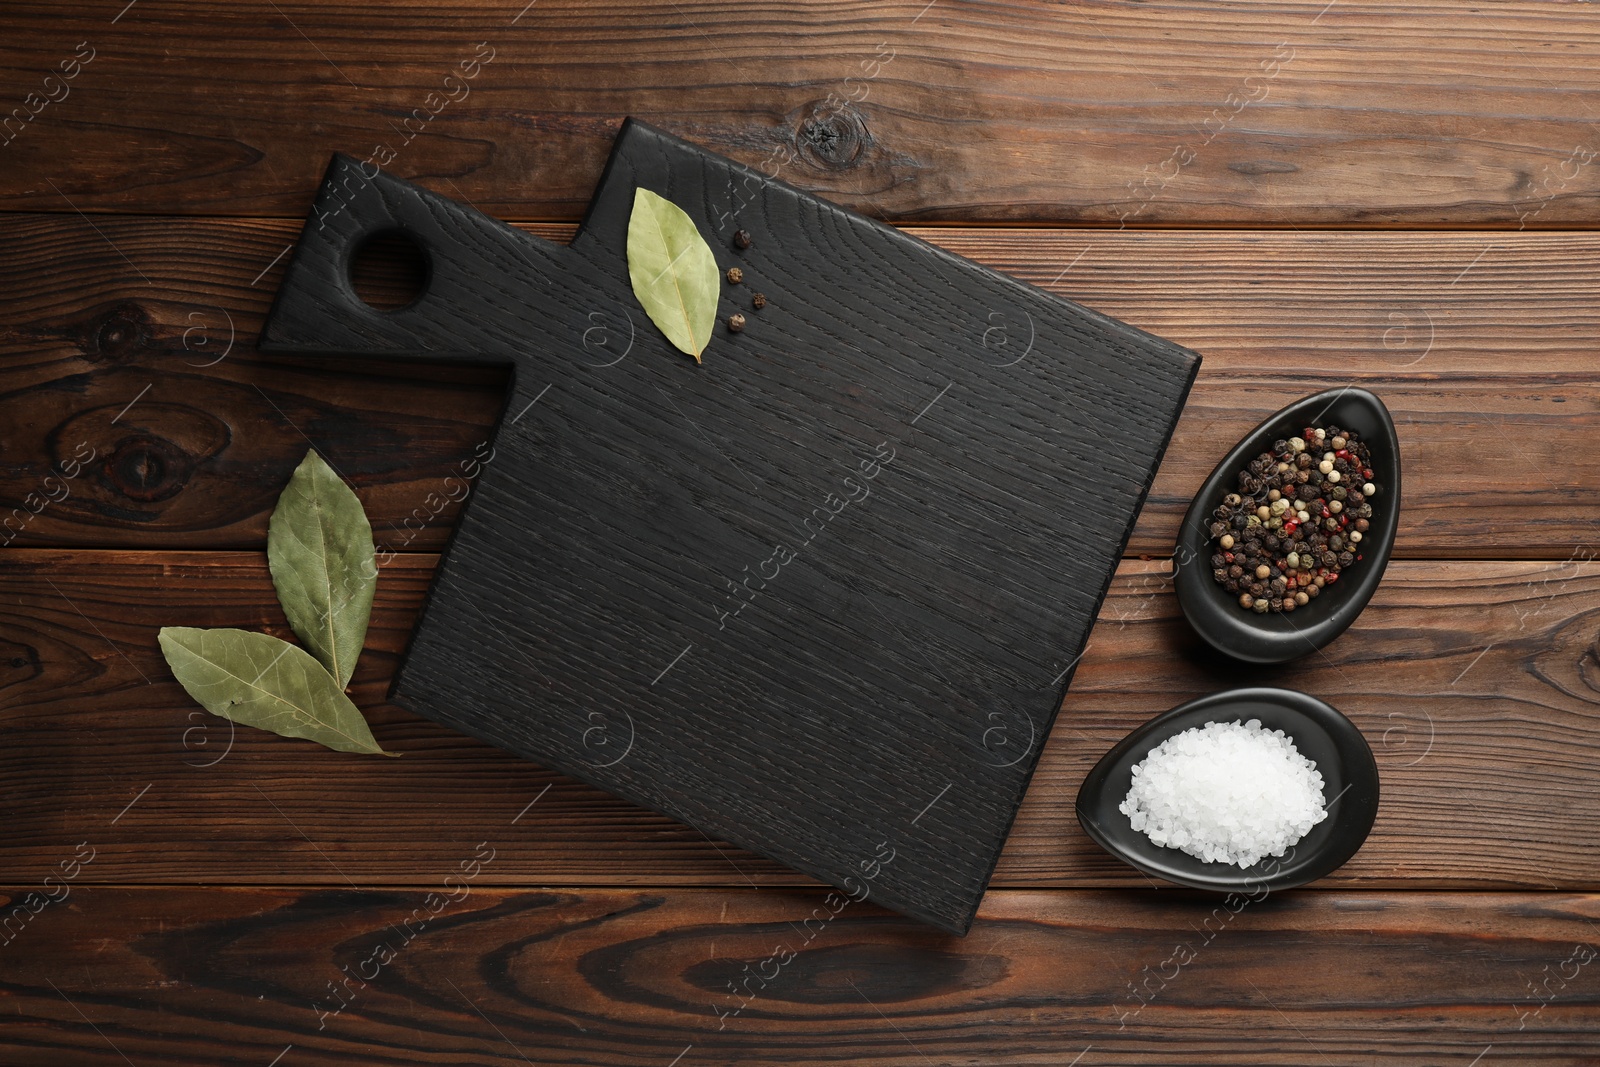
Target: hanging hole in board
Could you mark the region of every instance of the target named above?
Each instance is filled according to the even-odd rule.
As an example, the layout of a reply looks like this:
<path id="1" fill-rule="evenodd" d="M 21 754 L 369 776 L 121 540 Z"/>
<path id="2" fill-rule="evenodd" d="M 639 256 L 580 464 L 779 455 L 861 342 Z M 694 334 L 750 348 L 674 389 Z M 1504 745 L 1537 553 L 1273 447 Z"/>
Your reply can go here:
<path id="1" fill-rule="evenodd" d="M 386 230 L 373 235 L 360 244 L 351 257 L 348 274 L 351 287 L 362 302 L 377 311 L 395 311 L 414 304 L 426 290 L 431 272 L 428 254 L 414 238 L 400 230 Z"/>

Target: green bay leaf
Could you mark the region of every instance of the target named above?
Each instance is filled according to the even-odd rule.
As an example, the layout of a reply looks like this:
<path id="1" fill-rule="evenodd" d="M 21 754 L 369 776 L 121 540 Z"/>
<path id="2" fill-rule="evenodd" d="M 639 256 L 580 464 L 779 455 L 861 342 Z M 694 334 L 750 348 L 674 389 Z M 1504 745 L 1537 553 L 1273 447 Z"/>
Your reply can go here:
<path id="1" fill-rule="evenodd" d="M 273 583 L 292 630 L 342 687 L 348 684 L 364 642 L 377 581 L 372 530 L 357 496 L 314 450 L 308 452 L 280 496 L 269 523 L 268 560 Z"/>
<path id="2" fill-rule="evenodd" d="M 673 345 L 700 362 L 715 323 L 719 291 L 719 272 L 712 252 L 692 220 L 681 208 L 650 190 L 637 187 L 628 228 L 627 251 L 630 280 L 637 299 L 653 321 Z"/>
<path id="3" fill-rule="evenodd" d="M 163 627 L 157 638 L 174 675 L 191 697 L 214 714 L 284 736 L 309 739 L 339 751 L 370 754 L 398 755 L 381 750 L 363 716 L 324 667 L 303 649 L 266 634 L 226 628 Z"/>

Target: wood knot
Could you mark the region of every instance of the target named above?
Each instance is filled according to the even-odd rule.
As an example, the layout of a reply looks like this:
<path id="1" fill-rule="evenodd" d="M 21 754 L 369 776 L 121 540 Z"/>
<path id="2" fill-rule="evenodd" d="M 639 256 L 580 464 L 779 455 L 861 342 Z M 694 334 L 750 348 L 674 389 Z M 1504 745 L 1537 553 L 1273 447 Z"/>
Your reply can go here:
<path id="1" fill-rule="evenodd" d="M 801 151 L 810 162 L 827 169 L 840 170 L 848 168 L 856 163 L 871 142 L 863 115 L 852 106 L 817 100 L 810 105 L 797 130 L 796 141 Z"/>
<path id="2" fill-rule="evenodd" d="M 133 360 L 150 342 L 152 331 L 149 313 L 137 303 L 123 303 L 114 307 L 97 321 L 92 322 L 81 346 L 85 356 L 94 361 L 109 361 L 123 363 Z"/>
<path id="3" fill-rule="evenodd" d="M 0 690 L 25 683 L 38 676 L 42 670 L 37 651 L 30 646 L 6 640 L 0 638 Z"/>
<path id="4" fill-rule="evenodd" d="M 143 434 L 122 440 L 104 463 L 104 475 L 113 488 L 128 498 L 144 502 L 156 502 L 170 498 L 182 490 L 193 473 L 195 465 L 193 458 L 172 443 L 154 435 Z"/>

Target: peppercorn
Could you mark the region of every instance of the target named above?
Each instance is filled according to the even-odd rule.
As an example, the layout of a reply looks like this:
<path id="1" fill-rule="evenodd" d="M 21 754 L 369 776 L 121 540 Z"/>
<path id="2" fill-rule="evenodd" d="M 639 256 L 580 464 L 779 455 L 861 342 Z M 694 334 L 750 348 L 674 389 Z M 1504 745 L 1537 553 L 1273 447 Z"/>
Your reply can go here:
<path id="1" fill-rule="evenodd" d="M 752 295 L 752 306 L 757 310 L 764 308 L 767 303 L 767 299 L 762 293 L 758 292 Z"/>
<path id="2" fill-rule="evenodd" d="M 1255 599 L 1248 593 L 1242 593 L 1239 598 L 1239 603 L 1241 607 L 1248 609 L 1252 608 Z"/>
<path id="3" fill-rule="evenodd" d="M 1293 611 L 1338 577 L 1341 567 L 1360 560 L 1358 523 L 1368 520 L 1372 509 L 1363 503 L 1357 479 L 1369 478 L 1370 454 L 1355 434 L 1331 427 L 1305 427 L 1302 437 L 1274 441 L 1272 449 L 1255 455 L 1237 474 L 1238 491 L 1228 493 L 1204 524 L 1214 542 L 1212 569 L 1214 579 L 1232 595 L 1250 595 L 1250 611 Z"/>
<path id="4" fill-rule="evenodd" d="M 730 332 L 741 332 L 744 328 L 746 322 L 745 316 L 739 313 L 732 313 L 727 320 L 727 327 Z"/>
<path id="5" fill-rule="evenodd" d="M 743 229 L 738 229 L 733 236 L 733 243 L 737 249 L 744 250 L 750 248 L 753 242 L 750 233 Z"/>
<path id="6" fill-rule="evenodd" d="M 743 273 L 741 267 L 735 266 L 729 268 L 726 273 L 726 279 L 731 284 L 739 284 L 743 279 Z"/>

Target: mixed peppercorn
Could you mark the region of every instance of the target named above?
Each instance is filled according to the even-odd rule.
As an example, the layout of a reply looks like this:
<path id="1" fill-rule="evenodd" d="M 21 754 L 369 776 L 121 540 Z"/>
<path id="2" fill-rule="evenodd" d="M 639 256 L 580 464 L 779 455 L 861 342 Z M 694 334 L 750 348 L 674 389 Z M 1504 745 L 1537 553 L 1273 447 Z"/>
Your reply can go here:
<path id="1" fill-rule="evenodd" d="M 736 312 L 729 315 L 725 321 L 728 331 L 735 333 L 743 332 L 748 321 L 743 313 Z M 747 230 L 740 229 L 734 234 L 733 241 L 734 246 L 741 251 L 749 249 L 753 242 Z M 736 265 L 727 269 L 725 276 L 729 285 L 740 285 L 744 283 L 745 277 L 743 268 Z M 751 298 L 751 306 L 756 310 L 761 310 L 767 305 L 767 299 L 762 292 L 754 292 Z"/>
<path id="2" fill-rule="evenodd" d="M 1227 493 L 1208 525 L 1214 551 L 1211 560 L 1213 578 L 1230 593 L 1237 594 L 1239 607 L 1259 613 L 1290 612 L 1306 605 L 1361 557 L 1361 542 L 1368 531 L 1373 511 L 1371 500 L 1376 494 L 1369 450 L 1356 433 L 1330 426 L 1305 428 L 1302 436 L 1276 441 L 1271 452 L 1263 452 L 1239 473 L 1236 491 Z"/>

